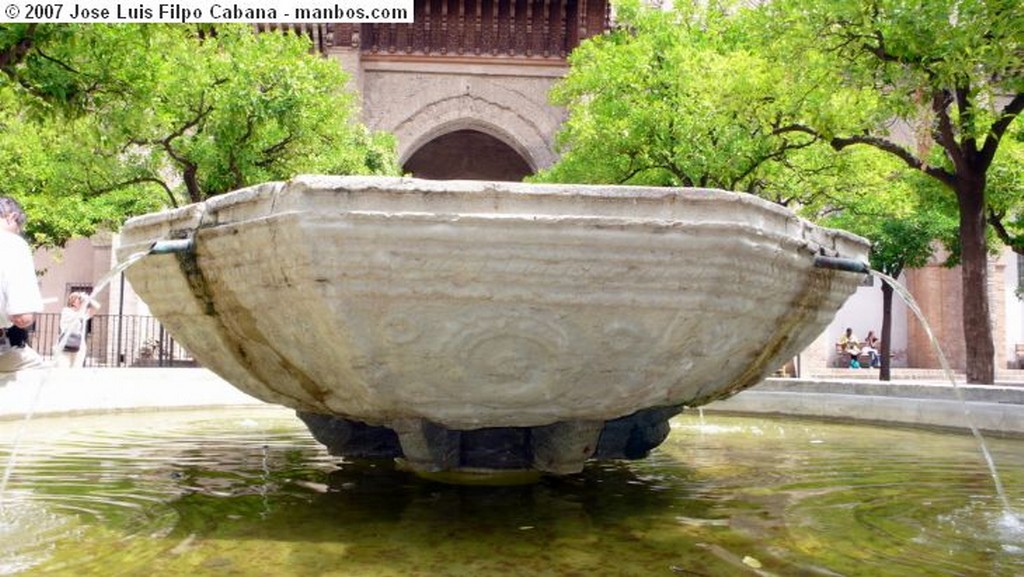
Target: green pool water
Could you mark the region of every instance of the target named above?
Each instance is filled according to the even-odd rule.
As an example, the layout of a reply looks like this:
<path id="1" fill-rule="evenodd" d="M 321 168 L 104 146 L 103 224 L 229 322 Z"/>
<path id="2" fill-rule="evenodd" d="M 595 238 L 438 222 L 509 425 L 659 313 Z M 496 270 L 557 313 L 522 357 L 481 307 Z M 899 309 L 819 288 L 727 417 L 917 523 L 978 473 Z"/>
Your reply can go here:
<path id="1" fill-rule="evenodd" d="M 386 463 L 343 462 L 326 454 L 288 409 L 256 407 L 231 411 L 141 413 L 0 423 L 0 463 L 9 463 L 14 438 L 18 438 L 17 453 L 0 514 L 0 574 L 91 576 L 562 576 L 571 577 L 620 576 L 1024 576 L 1024 439 L 986 439 L 1015 511 L 1004 511 L 975 440 L 968 435 L 763 418 L 683 415 L 674 420 L 670 438 L 645 461 L 592 464 L 582 474 L 513 487 L 455 486 L 427 482 Z"/>

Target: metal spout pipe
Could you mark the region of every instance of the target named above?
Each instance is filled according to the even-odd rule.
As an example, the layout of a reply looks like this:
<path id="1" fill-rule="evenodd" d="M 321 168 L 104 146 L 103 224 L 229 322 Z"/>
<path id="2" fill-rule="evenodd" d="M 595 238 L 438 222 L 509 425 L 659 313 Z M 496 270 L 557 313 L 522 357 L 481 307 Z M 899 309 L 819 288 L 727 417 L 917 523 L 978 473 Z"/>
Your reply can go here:
<path id="1" fill-rule="evenodd" d="M 814 267 L 866 274 L 870 274 L 870 268 L 868 264 L 862 261 L 847 258 L 837 257 L 832 257 L 819 255 L 814 258 Z"/>
<path id="2" fill-rule="evenodd" d="M 151 246 L 147 254 L 153 255 L 159 254 L 185 253 L 194 251 L 194 238 L 186 238 L 184 239 L 167 239 L 154 242 Z"/>

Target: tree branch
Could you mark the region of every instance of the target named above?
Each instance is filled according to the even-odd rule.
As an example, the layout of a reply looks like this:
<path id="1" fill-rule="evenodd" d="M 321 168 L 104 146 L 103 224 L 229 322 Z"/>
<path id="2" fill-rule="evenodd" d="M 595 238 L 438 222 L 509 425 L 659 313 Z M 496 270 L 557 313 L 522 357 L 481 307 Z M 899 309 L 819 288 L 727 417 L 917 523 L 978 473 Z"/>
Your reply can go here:
<path id="1" fill-rule="evenodd" d="M 194 202 L 203 201 L 202 192 L 199 187 L 197 175 L 198 166 L 188 158 L 178 153 L 173 146 L 173 141 L 181 137 L 189 130 L 200 124 L 213 109 L 213 106 L 205 107 L 201 101 L 197 108 L 195 116 L 184 123 L 177 129 L 162 139 L 150 141 L 132 141 L 133 144 L 145 146 L 158 146 L 167 153 L 169 157 L 182 166 L 182 174 L 190 200 Z"/>
<path id="2" fill-rule="evenodd" d="M 278 142 L 270 146 L 264 148 L 261 152 L 261 155 L 265 158 L 256 163 L 257 166 L 264 167 L 268 166 L 275 160 L 277 155 L 285 149 L 296 139 L 296 135 L 290 134 Z"/>
<path id="3" fill-rule="evenodd" d="M 244 186 L 245 181 L 242 169 L 239 165 L 236 153 L 237 147 L 231 147 L 229 152 L 228 161 L 228 169 L 233 175 L 234 179 L 232 187 L 237 189 Z M 246 131 L 236 140 L 240 148 L 253 134 L 254 122 L 252 116 L 246 117 Z"/>
<path id="4" fill-rule="evenodd" d="M 57 65 L 59 67 L 72 74 L 77 75 L 82 74 L 77 70 L 72 67 L 68 64 L 62 61 L 50 56 L 44 52 L 41 48 L 37 48 L 36 51 L 42 58 Z"/>
<path id="5" fill-rule="evenodd" d="M 858 144 L 867 145 L 895 156 L 901 160 L 909 167 L 922 172 L 936 179 L 951 188 L 955 185 L 956 175 L 941 168 L 928 165 L 918 158 L 909 150 L 890 140 L 865 134 L 846 137 L 838 137 L 826 138 L 815 130 L 807 126 L 798 124 L 792 124 L 776 128 L 772 134 L 780 134 L 788 132 L 801 132 L 815 136 L 826 142 L 836 151 Z"/>
<path id="6" fill-rule="evenodd" d="M 177 208 L 178 204 L 170 187 L 162 180 L 152 176 L 142 176 L 111 184 L 101 187 L 97 187 L 89 186 L 90 196 L 100 196 L 108 192 L 132 185 L 150 183 L 160 186 L 167 194 L 173 208 Z"/>
<path id="7" fill-rule="evenodd" d="M 784 140 L 782 145 L 775 150 L 758 159 L 753 159 L 748 167 L 733 179 L 730 183 L 729 190 L 735 190 L 736 186 L 766 162 L 773 160 L 779 160 L 785 157 L 786 153 L 793 150 L 799 150 L 810 146 L 820 139 L 812 135 L 811 139 L 805 142 L 794 143 Z"/>
<path id="8" fill-rule="evenodd" d="M 968 170 L 965 150 L 958 144 L 952 121 L 949 114 L 949 107 L 953 98 L 947 90 L 937 90 L 933 92 L 932 105 L 932 110 L 936 114 L 937 124 L 933 134 L 935 141 L 939 143 L 947 153 L 955 168 L 957 174 L 963 174 Z"/>
<path id="9" fill-rule="evenodd" d="M 980 153 L 980 159 L 983 168 L 987 168 L 991 164 L 1000 141 L 1003 135 L 1012 123 L 1024 110 L 1024 93 L 1017 93 L 1004 108 L 1000 116 L 991 126 Z"/>
<path id="10" fill-rule="evenodd" d="M 977 152 L 976 141 L 972 125 L 974 121 L 975 112 L 974 105 L 969 92 L 970 89 L 969 84 L 966 86 L 958 86 L 955 91 L 956 102 L 958 111 L 959 126 L 960 134 L 960 149 L 964 155 L 973 155 Z"/>
<path id="11" fill-rule="evenodd" d="M 34 43 L 37 24 L 29 24 L 25 30 L 25 34 L 15 43 L 0 51 L 0 69 L 9 77 L 13 80 L 15 76 L 15 69 L 16 65 L 21 63 L 33 47 Z"/>
<path id="12" fill-rule="evenodd" d="M 1000 212 L 998 213 L 989 206 L 987 220 L 995 232 L 997 236 L 1004 244 L 1012 249 L 1016 253 L 1024 255 L 1024 238 L 1019 237 L 1015 237 L 1009 233 L 1002 220 L 1005 214 Z"/>

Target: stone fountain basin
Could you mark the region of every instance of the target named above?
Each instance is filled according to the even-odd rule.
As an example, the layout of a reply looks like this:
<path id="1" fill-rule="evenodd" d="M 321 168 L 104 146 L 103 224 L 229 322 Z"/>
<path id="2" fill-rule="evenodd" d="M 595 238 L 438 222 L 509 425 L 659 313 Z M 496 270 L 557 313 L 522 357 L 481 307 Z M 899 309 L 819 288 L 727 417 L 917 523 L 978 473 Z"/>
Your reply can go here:
<path id="1" fill-rule="evenodd" d="M 175 338 L 203 364 L 249 395 L 308 413 L 336 416 L 400 432 L 427 422 L 451 430 L 604 422 L 654 407 L 695 406 L 732 395 L 761 381 L 812 341 L 861 282 L 862 275 L 814 267 L 813 259 L 820 254 L 867 261 L 868 243 L 857 236 L 816 226 L 783 208 L 752 196 L 707 189 L 548 185 L 376 177 L 302 176 L 290 181 L 257 185 L 189 206 L 132 219 L 122 229 L 121 261 L 163 239 L 193 237 L 193 251 L 147 256 L 126 271 L 133 287 Z"/>

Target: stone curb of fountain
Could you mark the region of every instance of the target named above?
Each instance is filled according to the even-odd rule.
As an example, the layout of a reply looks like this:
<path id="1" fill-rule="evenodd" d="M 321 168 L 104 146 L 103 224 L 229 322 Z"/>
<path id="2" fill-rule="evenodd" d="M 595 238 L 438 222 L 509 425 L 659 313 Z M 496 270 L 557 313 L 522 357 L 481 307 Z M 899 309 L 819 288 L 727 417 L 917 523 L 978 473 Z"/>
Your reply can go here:
<path id="1" fill-rule="evenodd" d="M 210 371 L 199 368 L 86 368 L 82 369 L 45 369 L 0 375 L 0 420 L 22 419 L 30 410 L 34 417 L 214 407 L 263 405 L 267 404 L 241 392 Z M 949 429 L 968 429 L 970 423 L 950 383 L 915 380 L 886 382 L 864 380 L 769 378 L 757 386 L 728 399 L 707 405 L 705 410 L 867 421 Z M 1024 437 L 1024 385 L 998 384 L 994 385 L 959 385 L 972 419 L 979 430 Z"/>
<path id="2" fill-rule="evenodd" d="M 87 414 L 98 414 L 120 412 L 258 405 L 267 404 L 240 391 L 210 371 L 199 368 L 103 368 L 57 369 L 25 370 L 17 373 L 0 373 L 0 421 L 22 419 L 31 412 L 33 418 Z"/>
<path id="3" fill-rule="evenodd" d="M 973 385 L 957 384 L 965 403 L 961 403 L 954 388 L 947 382 L 895 381 L 890 382 L 854 380 L 770 378 L 762 383 L 731 398 L 709 404 L 703 408 L 710 411 L 810 417 L 834 420 L 863 421 L 943 429 L 969 430 L 972 422 L 982 432 L 1013 436 L 1024 436 L 1024 386 L 1017 384 Z"/>

